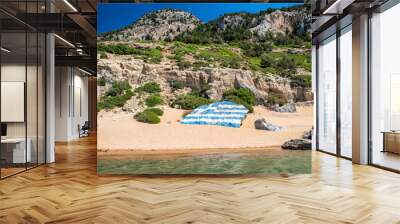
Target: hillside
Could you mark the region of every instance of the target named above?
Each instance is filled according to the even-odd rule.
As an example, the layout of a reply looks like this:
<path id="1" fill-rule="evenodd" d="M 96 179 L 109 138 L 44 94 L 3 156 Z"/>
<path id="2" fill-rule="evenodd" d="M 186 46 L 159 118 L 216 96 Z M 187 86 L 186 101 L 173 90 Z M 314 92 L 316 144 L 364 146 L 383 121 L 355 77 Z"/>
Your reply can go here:
<path id="1" fill-rule="evenodd" d="M 269 10 L 254 14 L 243 13 L 227 14 L 205 24 L 190 14 L 182 11 L 166 9 L 147 14 L 132 25 L 119 31 L 101 35 L 98 47 L 99 110 L 108 110 L 123 111 L 134 114 L 141 111 L 145 108 L 160 105 L 166 105 L 177 108 L 192 109 L 199 105 L 223 99 L 228 91 L 246 89 L 254 98 L 254 103 L 246 106 L 262 105 L 274 109 L 298 102 L 313 101 L 311 89 L 311 56 L 309 27 L 310 19 L 306 7 L 296 7 L 288 9 Z M 229 99 L 241 101 L 235 97 Z"/>
<path id="2" fill-rule="evenodd" d="M 101 40 L 117 40 L 121 41 L 136 40 L 166 40 L 164 39 L 172 40 L 178 35 L 183 32 L 194 29 L 200 24 L 200 20 L 194 16 L 190 13 L 183 11 L 171 9 L 164 9 L 149 13 L 145 15 L 131 25 L 124 28 L 116 31 L 103 34 L 100 37 Z"/>
<path id="3" fill-rule="evenodd" d="M 295 38 L 310 39 L 310 33 L 311 17 L 309 10 L 306 6 L 278 9 L 270 9 L 257 14 L 243 13 L 226 14 L 218 18 L 207 23 L 203 23 L 196 17 L 190 13 L 181 10 L 169 9 L 158 10 L 145 15 L 131 25 L 116 31 L 100 34 L 99 40 L 127 41 L 138 40 L 166 40 L 170 41 L 177 40 L 182 40 L 188 42 L 219 42 L 251 39 L 256 40 L 262 39 L 270 35 L 275 36 L 279 35 L 288 36 Z"/>
<path id="4" fill-rule="evenodd" d="M 240 13 L 226 14 L 216 19 L 205 24 L 199 24 L 196 29 L 184 32 L 175 39 L 193 43 L 204 43 L 227 42 L 249 40 L 253 42 L 262 41 L 273 38 L 289 38 L 296 41 L 309 41 L 311 37 L 310 29 L 311 23 L 311 17 L 309 10 L 305 5 L 300 7 L 297 7 L 281 9 L 270 9 L 257 14 L 245 13 Z"/>

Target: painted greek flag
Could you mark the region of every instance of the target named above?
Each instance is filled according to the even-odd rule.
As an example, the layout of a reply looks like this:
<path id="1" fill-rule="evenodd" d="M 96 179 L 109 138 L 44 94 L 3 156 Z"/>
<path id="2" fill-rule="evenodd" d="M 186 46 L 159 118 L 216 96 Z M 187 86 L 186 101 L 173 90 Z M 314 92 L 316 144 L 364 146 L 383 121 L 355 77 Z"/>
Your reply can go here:
<path id="1" fill-rule="evenodd" d="M 198 107 L 189 114 L 182 119 L 181 124 L 187 124 L 210 125 L 215 125 L 240 128 L 240 127 L 248 112 L 247 108 L 241 105 L 234 103 L 230 101 L 222 101 Z"/>

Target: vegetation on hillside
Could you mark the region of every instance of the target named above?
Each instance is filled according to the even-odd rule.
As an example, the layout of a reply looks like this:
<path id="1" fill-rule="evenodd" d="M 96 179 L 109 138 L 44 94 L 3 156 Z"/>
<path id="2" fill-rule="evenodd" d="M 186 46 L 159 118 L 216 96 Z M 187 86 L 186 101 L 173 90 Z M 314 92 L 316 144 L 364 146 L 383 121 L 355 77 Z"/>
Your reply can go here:
<path id="1" fill-rule="evenodd" d="M 267 102 L 271 105 L 279 104 L 277 105 L 282 106 L 288 103 L 288 101 L 286 97 L 285 97 L 283 93 L 270 92 L 268 95 L 267 100 Z"/>
<path id="2" fill-rule="evenodd" d="M 109 44 L 99 43 L 97 47 L 98 51 L 101 55 L 105 52 L 120 55 L 131 55 L 135 57 L 135 58 L 142 59 L 146 62 L 151 63 L 160 63 L 162 58 L 161 50 L 163 50 L 159 47 L 153 48 L 135 48 L 130 46 L 126 44 Z"/>
<path id="3" fill-rule="evenodd" d="M 254 95 L 249 89 L 245 88 L 234 88 L 228 90 L 223 93 L 223 98 L 224 100 L 228 100 L 244 106 L 248 109 L 251 114 L 253 111 L 253 106 L 255 105 L 256 101 L 256 99 Z"/>
<path id="4" fill-rule="evenodd" d="M 161 96 L 157 94 L 153 94 L 155 95 L 151 95 L 145 99 L 145 103 L 147 105 L 145 106 L 152 107 L 159 105 L 163 103 L 163 100 Z"/>
<path id="5" fill-rule="evenodd" d="M 211 103 L 212 101 L 195 93 L 188 93 L 190 94 L 182 95 L 178 96 L 174 102 L 173 101 L 172 106 L 187 110 L 192 110 L 200 106 Z"/>
<path id="6" fill-rule="evenodd" d="M 109 89 L 97 104 L 97 107 L 98 111 L 105 109 L 112 109 L 118 107 L 122 107 L 134 94 L 130 85 L 128 81 L 115 81 Z"/>
<path id="7" fill-rule="evenodd" d="M 135 89 L 135 92 L 140 92 L 153 93 L 157 93 L 161 92 L 161 89 L 159 84 L 155 82 L 149 82 Z"/>
<path id="8" fill-rule="evenodd" d="M 140 122 L 152 124 L 156 124 L 160 122 L 160 119 L 158 115 L 154 112 L 150 110 L 145 110 L 145 111 L 137 113 L 138 114 L 134 115 L 134 119 L 135 119 Z"/>

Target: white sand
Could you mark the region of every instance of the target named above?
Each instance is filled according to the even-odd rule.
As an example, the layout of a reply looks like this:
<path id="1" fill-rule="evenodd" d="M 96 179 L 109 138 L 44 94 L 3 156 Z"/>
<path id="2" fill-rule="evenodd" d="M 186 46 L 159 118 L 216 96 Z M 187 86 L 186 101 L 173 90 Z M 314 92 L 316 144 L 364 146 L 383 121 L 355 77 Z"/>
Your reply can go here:
<path id="1" fill-rule="evenodd" d="M 235 128 L 207 125 L 187 125 L 179 124 L 179 121 L 182 117 L 183 110 L 169 108 L 165 108 L 160 124 L 147 124 L 138 122 L 133 119 L 132 115 L 124 114 L 114 114 L 111 112 L 101 112 L 98 118 L 98 149 L 135 149 L 140 150 L 163 149 L 194 149 L 217 148 L 239 148 L 280 146 L 286 141 L 295 138 L 301 138 L 303 132 L 310 129 L 313 123 L 313 107 L 297 107 L 297 113 L 280 113 L 270 111 L 260 106 L 256 106 L 253 114 L 248 114 L 241 128 Z M 268 121 L 274 124 L 283 126 L 286 130 L 279 132 L 274 132 L 254 129 L 254 121 L 259 118 L 264 118 Z"/>

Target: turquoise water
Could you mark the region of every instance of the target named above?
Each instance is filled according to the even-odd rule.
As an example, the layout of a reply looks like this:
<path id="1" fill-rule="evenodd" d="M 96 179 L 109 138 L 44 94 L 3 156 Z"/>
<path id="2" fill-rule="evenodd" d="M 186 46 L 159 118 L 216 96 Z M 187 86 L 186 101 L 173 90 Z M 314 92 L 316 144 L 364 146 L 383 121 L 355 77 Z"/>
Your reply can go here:
<path id="1" fill-rule="evenodd" d="M 288 151 L 280 155 L 256 154 L 250 154 L 234 153 L 196 156 L 186 156 L 174 158 L 150 159 L 139 158 L 119 159 L 98 159 L 98 174 L 130 174 L 134 175 L 145 174 L 280 174 L 284 173 L 293 174 L 304 174 L 311 173 L 311 155 L 310 151 L 292 152 Z"/>

